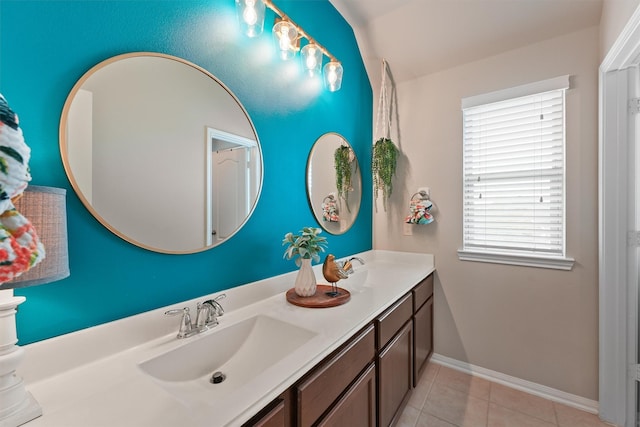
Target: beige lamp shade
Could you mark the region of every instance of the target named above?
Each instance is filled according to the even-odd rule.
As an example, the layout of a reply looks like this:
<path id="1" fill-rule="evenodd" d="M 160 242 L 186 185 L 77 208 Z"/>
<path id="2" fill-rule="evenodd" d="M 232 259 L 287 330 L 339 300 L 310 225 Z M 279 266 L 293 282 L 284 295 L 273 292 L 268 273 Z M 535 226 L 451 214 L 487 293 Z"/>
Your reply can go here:
<path id="1" fill-rule="evenodd" d="M 42 261 L 15 279 L 2 285 L 2 289 L 18 288 L 44 284 L 63 279 L 70 275 L 68 256 L 66 209 L 66 189 L 30 185 L 23 193 L 22 197 L 16 201 L 15 206 L 18 211 L 32 223 L 40 240 L 45 247 L 46 255 Z"/>

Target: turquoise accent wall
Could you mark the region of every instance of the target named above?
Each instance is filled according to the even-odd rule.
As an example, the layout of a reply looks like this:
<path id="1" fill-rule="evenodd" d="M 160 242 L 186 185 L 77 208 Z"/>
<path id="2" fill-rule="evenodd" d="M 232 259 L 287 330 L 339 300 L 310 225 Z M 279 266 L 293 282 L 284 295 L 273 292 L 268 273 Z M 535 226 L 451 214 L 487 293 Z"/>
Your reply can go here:
<path id="1" fill-rule="evenodd" d="M 345 72 L 341 91 L 333 93 L 311 90 L 302 75 L 284 77 L 284 65 L 268 52 L 272 42 L 269 29 L 257 41 L 242 37 L 238 31 L 233 0 L 173 0 L 45 1 L 0 0 L 0 89 L 19 116 L 26 141 L 31 148 L 32 184 L 66 188 L 71 276 L 59 282 L 15 291 L 28 299 L 18 310 L 18 330 L 23 345 L 294 270 L 295 263 L 283 259 L 281 241 L 286 232 L 317 224 L 306 200 L 305 171 L 308 153 L 316 139 L 325 132 L 337 132 L 349 139 L 360 161 L 365 192 L 358 220 L 346 234 L 339 236 L 328 235 L 329 251 L 339 257 L 367 250 L 372 248 L 372 201 L 370 167 L 372 132 L 372 90 L 351 28 L 327 0 L 301 1 L 279 0 L 275 3 L 342 61 Z M 151 252 L 126 243 L 99 224 L 79 201 L 65 176 L 59 151 L 58 129 L 63 105 L 74 83 L 92 66 L 111 56 L 136 51 L 155 51 L 177 56 L 199 65 L 218 77 L 239 98 L 252 118 L 262 146 L 264 161 L 264 183 L 260 200 L 250 220 L 230 241 L 205 252 L 187 255 L 170 255 Z M 270 27 L 274 15 L 268 11 L 265 27 Z"/>

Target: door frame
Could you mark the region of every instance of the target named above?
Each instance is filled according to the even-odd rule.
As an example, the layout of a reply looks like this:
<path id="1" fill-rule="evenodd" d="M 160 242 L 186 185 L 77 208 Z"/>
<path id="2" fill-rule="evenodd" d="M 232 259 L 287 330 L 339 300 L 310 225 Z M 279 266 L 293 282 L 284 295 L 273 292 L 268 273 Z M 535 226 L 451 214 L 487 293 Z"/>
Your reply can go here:
<path id="1" fill-rule="evenodd" d="M 213 150 L 213 141 L 217 140 L 234 145 L 250 148 L 258 148 L 257 140 L 255 140 L 207 126 L 205 126 L 205 177 L 206 181 L 205 186 L 205 246 L 211 246 L 215 243 L 212 237 L 213 226 L 212 219 L 212 186 L 213 168 L 211 154 Z M 247 215 L 243 223 L 249 219 Z"/>
<path id="2" fill-rule="evenodd" d="M 634 13 L 603 61 L 599 70 L 599 256 L 599 412 L 602 419 L 620 426 L 635 427 L 636 397 L 635 383 L 631 382 L 631 367 L 637 363 L 637 348 L 638 314 L 636 285 L 631 286 L 634 279 L 629 273 L 630 268 L 628 235 L 629 227 L 635 220 L 629 217 L 632 207 L 628 200 L 629 191 L 633 189 L 634 164 L 630 162 L 630 156 L 633 152 L 628 109 L 628 68 L 640 65 L 640 6 Z"/>

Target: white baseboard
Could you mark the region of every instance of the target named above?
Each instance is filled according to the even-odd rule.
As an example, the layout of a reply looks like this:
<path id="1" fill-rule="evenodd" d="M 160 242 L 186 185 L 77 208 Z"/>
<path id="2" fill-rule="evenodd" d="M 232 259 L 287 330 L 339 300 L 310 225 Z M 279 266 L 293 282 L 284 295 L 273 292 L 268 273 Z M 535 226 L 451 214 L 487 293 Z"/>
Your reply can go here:
<path id="1" fill-rule="evenodd" d="M 528 393 L 537 396 L 594 414 L 598 414 L 599 409 L 599 405 L 597 401 L 592 400 L 535 383 L 484 368 L 434 353 L 431 358 L 431 362 L 460 371 Z"/>

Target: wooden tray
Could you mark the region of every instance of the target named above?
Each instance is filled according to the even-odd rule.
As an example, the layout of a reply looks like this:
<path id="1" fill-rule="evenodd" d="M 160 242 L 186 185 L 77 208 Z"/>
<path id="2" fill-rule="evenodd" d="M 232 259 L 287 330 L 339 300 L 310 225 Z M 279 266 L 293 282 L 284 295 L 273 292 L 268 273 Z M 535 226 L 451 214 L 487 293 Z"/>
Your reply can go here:
<path id="1" fill-rule="evenodd" d="M 327 295 L 326 292 L 330 292 L 333 288 L 329 285 L 324 285 L 318 284 L 317 287 L 316 292 L 313 296 L 305 297 L 301 297 L 296 294 L 294 287 L 287 291 L 286 296 L 287 301 L 298 306 L 310 308 L 324 308 L 342 305 L 350 300 L 350 292 L 345 289 L 337 287 L 338 295 L 334 297 Z"/>

